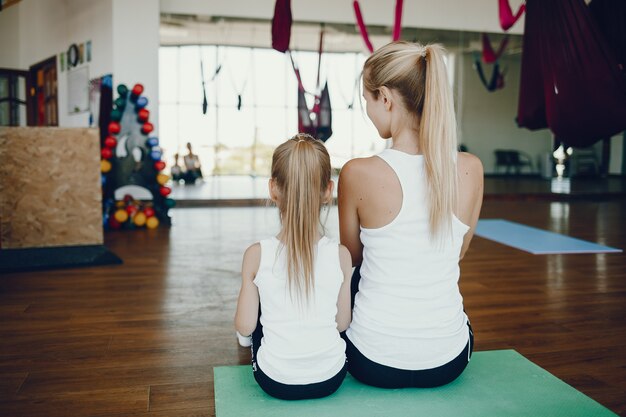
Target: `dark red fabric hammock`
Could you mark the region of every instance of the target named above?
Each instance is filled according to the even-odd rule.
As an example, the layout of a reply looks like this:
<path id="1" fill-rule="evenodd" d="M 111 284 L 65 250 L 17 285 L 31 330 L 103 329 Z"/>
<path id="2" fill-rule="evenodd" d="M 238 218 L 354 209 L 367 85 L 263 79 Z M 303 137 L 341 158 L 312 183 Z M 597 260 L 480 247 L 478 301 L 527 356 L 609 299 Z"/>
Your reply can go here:
<path id="1" fill-rule="evenodd" d="M 292 65 L 298 84 L 298 131 L 302 133 L 307 133 L 316 138 L 324 142 L 332 136 L 332 111 L 327 81 L 319 94 L 312 94 L 314 97 L 314 104 L 312 109 L 309 109 L 306 100 L 306 91 L 304 87 L 298 67 L 295 62 L 290 52 L 290 57 Z M 319 91 L 320 81 L 321 58 L 323 50 L 323 44 L 324 30 L 322 29 L 320 36 L 318 55 L 318 63 L 316 87 L 316 92 Z"/>
<path id="2" fill-rule="evenodd" d="M 332 111 L 327 81 L 319 96 L 315 95 L 313 109 L 309 109 L 306 99 L 306 92 L 301 80 L 299 70 L 292 59 L 292 62 L 298 83 L 298 131 L 302 133 L 306 133 L 325 142 L 332 136 Z"/>
<path id="3" fill-rule="evenodd" d="M 526 7 L 524 3 L 519 7 L 518 11 L 514 14 L 513 13 L 508 0 L 498 0 L 500 25 L 504 32 L 512 27 L 519 19 L 524 12 Z"/>
<path id="4" fill-rule="evenodd" d="M 283 52 L 283 53 L 289 49 L 292 20 L 292 16 L 290 4 L 290 0 L 276 0 L 274 14 L 272 21 L 272 47 L 278 51 Z"/>
<path id="5" fill-rule="evenodd" d="M 626 130 L 626 85 L 614 53 L 610 50 L 583 0 L 554 0 L 550 1 L 528 0 L 526 4 L 526 15 L 517 121 L 519 126 L 533 130 L 549 127 L 558 139 L 572 146 L 584 147 Z"/>

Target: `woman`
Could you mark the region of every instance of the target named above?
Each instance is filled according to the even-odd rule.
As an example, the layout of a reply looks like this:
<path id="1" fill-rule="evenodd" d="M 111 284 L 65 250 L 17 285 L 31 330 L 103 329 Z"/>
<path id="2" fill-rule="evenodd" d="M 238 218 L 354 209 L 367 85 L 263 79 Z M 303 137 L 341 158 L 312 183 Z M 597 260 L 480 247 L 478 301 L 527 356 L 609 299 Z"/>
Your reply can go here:
<path id="1" fill-rule="evenodd" d="M 346 333 L 348 370 L 357 379 L 367 384 L 387 388 L 439 386 L 450 382 L 459 376 L 468 363 L 473 347 L 473 334 L 463 307 L 463 300 L 458 287 L 459 261 L 464 255 L 472 238 L 482 204 L 483 172 L 481 161 L 471 154 L 457 152 L 456 123 L 452 96 L 443 59 L 445 52 L 439 45 L 424 46 L 405 42 L 394 42 L 379 49 L 364 62 L 363 88 L 367 114 L 383 139 L 392 139 L 392 147 L 373 157 L 352 160 L 343 167 L 339 181 L 339 207 L 341 243 L 347 247 L 357 268 L 353 277 L 354 306 L 352 323 Z"/>

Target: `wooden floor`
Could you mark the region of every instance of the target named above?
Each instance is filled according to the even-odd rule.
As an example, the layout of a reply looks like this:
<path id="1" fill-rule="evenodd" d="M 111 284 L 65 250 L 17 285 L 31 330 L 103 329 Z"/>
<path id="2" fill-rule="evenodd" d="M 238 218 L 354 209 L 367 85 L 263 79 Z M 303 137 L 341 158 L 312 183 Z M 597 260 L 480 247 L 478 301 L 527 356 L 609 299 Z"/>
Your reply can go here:
<path id="1" fill-rule="evenodd" d="M 6 275 L 0 278 L 0 416 L 146 416 L 165 417 L 214 415 L 213 366 L 249 363 L 249 350 L 238 347 L 232 324 L 238 288 L 241 254 L 247 245 L 274 232 L 278 224 L 275 211 L 265 208 L 202 208 L 173 210 L 173 227 L 159 230 L 108 233 L 106 245 L 124 259 L 125 265 Z M 626 416 L 626 254 L 555 255 L 536 256 L 476 237 L 462 265 L 461 287 L 476 336 L 476 350 L 508 349 L 512 348 L 622 416 Z M 486 200 L 482 218 L 502 218 L 626 249 L 626 201 L 583 202 L 509 201 Z M 329 234 L 336 236 L 336 210 L 332 211 L 328 222 Z"/>

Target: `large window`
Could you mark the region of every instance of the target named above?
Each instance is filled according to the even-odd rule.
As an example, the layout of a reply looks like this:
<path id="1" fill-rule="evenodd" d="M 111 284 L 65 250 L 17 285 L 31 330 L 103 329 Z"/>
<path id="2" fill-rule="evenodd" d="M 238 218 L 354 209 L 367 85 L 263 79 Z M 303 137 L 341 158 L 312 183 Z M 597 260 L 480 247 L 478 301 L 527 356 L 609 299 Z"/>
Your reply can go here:
<path id="1" fill-rule="evenodd" d="M 269 175 L 269 166 L 272 152 L 277 145 L 297 133 L 297 82 L 287 55 L 268 49 L 225 46 L 165 46 L 160 48 L 160 108 L 160 140 L 169 164 L 177 152 L 184 155 L 188 141 L 200 158 L 206 175 L 238 174 L 255 175 Z M 333 167 L 338 168 L 351 158 L 370 155 L 381 150 L 386 146 L 366 116 L 359 86 L 359 76 L 366 56 L 359 53 L 324 53 L 321 65 L 321 82 L 328 81 L 333 114 L 333 134 L 326 144 L 332 159 Z M 293 56 L 299 66 L 305 90 L 316 94 L 317 52 L 295 52 Z M 204 87 L 208 104 L 206 114 L 203 114 L 203 86 L 201 66 L 204 74 Z M 306 97 L 312 108 L 313 94 Z"/>

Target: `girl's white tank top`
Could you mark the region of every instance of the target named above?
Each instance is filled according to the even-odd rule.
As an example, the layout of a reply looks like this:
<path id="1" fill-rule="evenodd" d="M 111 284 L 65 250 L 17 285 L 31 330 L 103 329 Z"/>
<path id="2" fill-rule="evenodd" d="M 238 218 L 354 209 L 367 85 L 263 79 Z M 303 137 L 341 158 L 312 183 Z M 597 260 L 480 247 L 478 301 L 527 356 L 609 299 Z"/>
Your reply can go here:
<path id="1" fill-rule="evenodd" d="M 261 241 L 261 262 L 254 281 L 259 291 L 261 310 L 261 322 L 264 334 L 257 356 L 258 365 L 264 373 L 274 380 L 284 384 L 307 384 L 325 381 L 337 374 L 345 364 L 345 342 L 339 336 L 336 321 L 338 294 L 344 279 L 340 264 L 338 243 L 323 236 L 318 242 L 314 265 L 314 286 L 309 300 L 300 302 L 296 296 L 291 296 L 288 288 L 286 258 L 286 251 L 278 239 L 272 238 Z"/>

